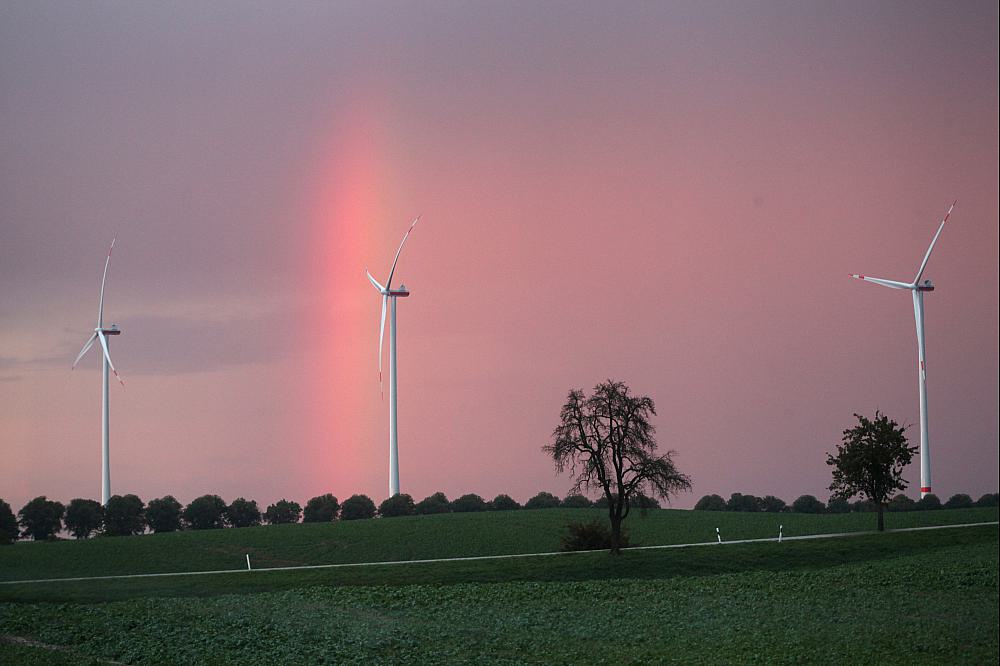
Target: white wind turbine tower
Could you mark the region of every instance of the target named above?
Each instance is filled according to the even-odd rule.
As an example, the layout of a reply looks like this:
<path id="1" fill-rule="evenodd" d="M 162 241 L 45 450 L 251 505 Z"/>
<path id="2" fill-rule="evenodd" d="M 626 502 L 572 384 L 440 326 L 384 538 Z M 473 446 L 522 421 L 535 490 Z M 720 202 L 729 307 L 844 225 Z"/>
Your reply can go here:
<path id="1" fill-rule="evenodd" d="M 420 217 L 419 215 L 412 223 L 404 235 L 393 261 L 388 278 L 384 286 L 377 281 L 366 268 L 366 273 L 369 280 L 382 296 L 382 304 L 379 341 L 379 374 L 380 392 L 382 384 L 382 352 L 387 304 L 391 301 L 390 312 L 389 391 L 390 415 L 389 438 L 389 497 L 399 494 L 398 441 L 397 418 L 397 385 L 396 320 L 396 298 L 409 296 L 409 292 L 402 283 L 398 289 L 392 289 L 391 285 L 396 265 L 404 244 Z"/>
<path id="2" fill-rule="evenodd" d="M 912 283 L 907 283 L 877 278 L 851 273 L 852 277 L 891 288 L 911 290 L 912 295 L 916 328 L 919 364 L 918 368 L 920 415 L 920 445 L 919 449 L 921 473 L 920 493 L 922 498 L 932 492 L 928 429 L 928 415 L 926 381 L 926 366 L 924 324 L 924 293 L 935 290 L 933 283 L 929 280 L 920 281 L 932 251 L 957 201 L 952 204 L 934 236 L 916 275 Z"/>
<path id="3" fill-rule="evenodd" d="M 109 441 L 109 369 L 113 372 L 120 383 L 124 386 L 124 382 L 115 369 L 110 357 L 107 336 L 116 335 L 122 333 L 115 323 L 106 328 L 103 323 L 104 292 L 108 267 L 116 238 L 112 240 L 108 253 L 102 279 L 97 326 L 91 336 L 85 344 L 73 364 L 74 369 L 81 359 L 90 349 L 95 341 L 99 341 L 103 353 L 102 366 L 103 370 L 102 385 L 102 505 L 106 505 L 111 495 L 110 486 Z"/>

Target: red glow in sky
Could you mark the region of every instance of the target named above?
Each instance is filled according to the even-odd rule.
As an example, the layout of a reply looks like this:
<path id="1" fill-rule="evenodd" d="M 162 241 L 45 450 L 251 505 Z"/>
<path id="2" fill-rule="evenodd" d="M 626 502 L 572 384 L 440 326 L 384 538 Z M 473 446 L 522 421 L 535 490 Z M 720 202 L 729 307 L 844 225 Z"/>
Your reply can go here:
<path id="1" fill-rule="evenodd" d="M 78 5 L 34 3 L 6 8 L 0 27 L 0 285 L 0 448 L 0 495 L 17 508 L 32 497 L 100 496 L 99 366 L 95 357 L 71 375 L 69 365 L 92 328 L 106 243 L 119 234 L 108 278 L 106 316 L 123 328 L 111 352 L 128 388 L 112 390 L 112 488 L 148 499 L 170 493 L 184 502 L 207 492 L 272 501 L 364 492 L 381 501 L 387 490 L 388 405 L 378 397 L 377 364 L 379 299 L 362 272 L 384 273 L 410 219 L 423 213 L 396 270 L 413 295 L 399 304 L 400 487 L 419 499 L 435 491 L 528 497 L 542 489 L 563 495 L 571 484 L 542 454 L 568 391 L 616 377 L 656 400 L 658 439 L 695 483 L 678 507 L 711 492 L 827 496 L 826 457 L 857 413 L 883 412 L 917 430 L 917 353 L 910 299 L 851 279 L 849 272 L 909 280 L 951 200 L 960 200 L 926 270 L 938 289 L 926 298 L 928 375 L 935 490 L 940 494 L 996 492 L 998 481 L 998 13 L 993 3 L 883 3 L 872 5 L 692 4 L 396 5 Z M 906 475 L 916 493 L 917 464 Z"/>

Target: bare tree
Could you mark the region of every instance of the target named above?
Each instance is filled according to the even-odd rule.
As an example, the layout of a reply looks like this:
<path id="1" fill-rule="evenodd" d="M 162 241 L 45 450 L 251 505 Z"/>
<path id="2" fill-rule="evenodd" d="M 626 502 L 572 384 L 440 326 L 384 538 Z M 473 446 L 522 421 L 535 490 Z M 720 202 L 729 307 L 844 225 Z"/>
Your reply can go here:
<path id="1" fill-rule="evenodd" d="M 571 390 L 560 414 L 560 425 L 553 431 L 553 442 L 542 449 L 553 458 L 557 471 L 561 473 L 567 469 L 576 477 L 572 492 L 601 489 L 607 499 L 612 538 L 612 554 L 620 553 L 622 523 L 627 517 L 634 498 L 645 489 L 648 496 L 659 496 L 667 500 L 676 493 L 691 489 L 690 479 L 676 469 L 672 459 L 674 452 L 656 456 L 655 429 L 649 419 L 656 414 L 652 399 L 645 396 L 632 396 L 626 383 L 609 380 L 595 387 L 592 397 L 586 397 L 581 390 Z"/>

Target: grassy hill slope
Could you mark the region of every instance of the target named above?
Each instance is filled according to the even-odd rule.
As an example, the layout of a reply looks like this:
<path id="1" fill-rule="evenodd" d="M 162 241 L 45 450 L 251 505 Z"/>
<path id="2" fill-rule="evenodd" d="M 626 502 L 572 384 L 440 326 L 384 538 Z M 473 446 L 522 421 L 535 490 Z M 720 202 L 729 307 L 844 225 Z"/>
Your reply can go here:
<path id="1" fill-rule="evenodd" d="M 595 509 L 555 509 L 547 510 L 449 514 L 315 524 L 276 525 L 253 528 L 181 532 L 169 534 L 38 543 L 20 543 L 0 549 L 0 580 L 7 580 L 187 571 L 239 569 L 244 567 L 247 552 L 256 568 L 300 565 L 384 561 L 557 551 L 567 523 L 607 519 L 603 511 Z M 776 537 L 780 523 L 786 536 L 869 530 L 875 526 L 873 514 L 806 515 L 802 514 L 726 513 L 673 510 L 651 510 L 644 515 L 636 513 L 625 522 L 635 546 L 713 541 L 718 526 L 725 540 Z M 997 508 L 887 514 L 888 528 L 995 521 L 999 517 Z"/>
<path id="2" fill-rule="evenodd" d="M 0 661 L 7 663 L 95 663 L 98 658 L 141 664 L 236 663 L 247 664 L 298 663 L 831 663 L 996 663 L 998 638 L 997 526 L 863 536 L 841 539 L 627 552 L 619 559 L 597 552 L 538 558 L 284 572 L 257 572 L 211 576 L 35 586 L 6 586 L 27 593 L 123 599 L 104 603 L 0 603 L 0 641 L 26 638 L 46 645 L 0 645 Z"/>

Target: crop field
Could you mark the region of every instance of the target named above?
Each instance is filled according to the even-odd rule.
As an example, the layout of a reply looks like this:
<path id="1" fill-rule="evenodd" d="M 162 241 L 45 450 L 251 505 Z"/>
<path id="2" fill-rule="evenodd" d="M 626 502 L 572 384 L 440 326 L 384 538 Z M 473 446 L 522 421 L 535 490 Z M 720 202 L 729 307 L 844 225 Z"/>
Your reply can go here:
<path id="1" fill-rule="evenodd" d="M 88 663 L 186 664 L 199 663 L 593 663 L 997 663 L 998 651 L 998 528 L 992 526 L 869 535 L 824 540 L 627 551 L 618 559 L 602 551 L 545 557 L 287 571 L 244 571 L 220 575 L 0 586 L 0 662 L 13 664 Z M 300 562 L 330 552 L 367 561 L 373 551 L 388 559 L 403 559 L 391 549 L 407 540 L 389 529 L 416 523 L 432 535 L 404 552 L 412 557 L 438 557 L 473 543 L 488 551 L 488 535 L 474 536 L 501 514 L 469 514 L 338 524 L 164 535 L 192 540 L 172 551 L 176 562 L 206 570 L 198 555 L 256 544 L 260 551 Z M 823 532 L 839 531 L 858 516 L 774 516 L 655 511 L 631 521 L 635 540 L 650 546 L 658 535 L 666 542 L 709 541 L 672 534 L 672 530 L 698 532 L 716 521 L 722 530 L 747 530 L 731 539 L 770 536 L 765 518 L 784 520 L 786 535 L 799 518 Z M 10 552 L 57 546 L 29 571 L 48 574 L 77 547 L 120 548 L 166 540 L 149 536 L 76 543 L 22 544 L 0 550 L 0 569 L 8 580 L 24 575 L 9 575 Z M 563 525 L 579 511 L 510 512 L 525 526 L 551 533 L 520 536 L 523 550 L 553 550 Z M 903 527 L 898 518 L 960 523 L 996 520 L 996 509 L 891 514 L 890 527 Z M 111 569 L 97 551 L 83 558 L 89 573 Z M 516 549 L 515 536 L 498 527 L 498 548 Z M 348 527 L 353 539 L 340 546 L 340 527 Z M 856 523 L 858 531 L 870 527 L 871 515 Z M 194 549 L 198 537 L 214 538 Z"/>
<path id="2" fill-rule="evenodd" d="M 248 553 L 255 568 L 476 556 L 558 551 L 568 522 L 607 521 L 606 513 L 599 509 L 548 509 L 417 516 L 370 520 L 267 526 L 253 528 L 195 531 L 140 536 L 36 543 L 21 542 L 10 548 L 0 548 L 0 581 L 7 580 L 210 570 L 243 569 Z M 875 526 L 875 514 L 860 513 L 825 515 L 707 512 L 661 509 L 633 513 L 625 523 L 633 544 L 644 546 L 715 541 L 717 526 L 725 540 L 777 537 L 780 524 L 785 536 L 873 530 Z M 888 529 L 996 521 L 1000 513 L 996 507 L 886 514 Z"/>

